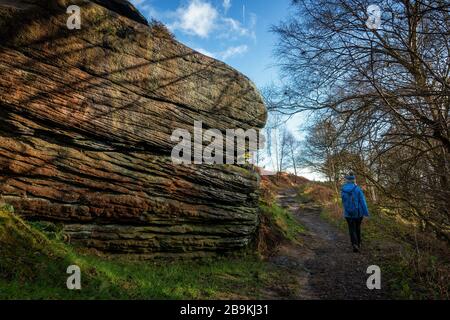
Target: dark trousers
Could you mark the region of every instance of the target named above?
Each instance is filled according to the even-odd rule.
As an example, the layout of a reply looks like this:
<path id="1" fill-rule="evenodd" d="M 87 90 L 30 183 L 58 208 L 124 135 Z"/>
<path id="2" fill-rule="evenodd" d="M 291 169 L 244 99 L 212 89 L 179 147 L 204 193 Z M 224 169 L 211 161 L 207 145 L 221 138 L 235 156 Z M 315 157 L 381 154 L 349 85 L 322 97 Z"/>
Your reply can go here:
<path id="1" fill-rule="evenodd" d="M 351 243 L 354 245 L 360 246 L 361 242 L 361 223 L 363 219 L 363 217 L 359 217 L 361 218 L 346 218 L 348 225 Z"/>

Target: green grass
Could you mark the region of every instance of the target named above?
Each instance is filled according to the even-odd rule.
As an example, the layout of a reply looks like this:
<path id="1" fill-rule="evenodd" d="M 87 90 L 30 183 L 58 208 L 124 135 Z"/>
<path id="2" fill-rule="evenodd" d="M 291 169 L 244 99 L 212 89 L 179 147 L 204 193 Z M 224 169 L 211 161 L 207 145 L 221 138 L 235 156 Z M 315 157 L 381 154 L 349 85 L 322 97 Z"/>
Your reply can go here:
<path id="1" fill-rule="evenodd" d="M 260 298 L 262 289 L 290 280 L 271 265 L 266 263 L 253 254 L 243 253 L 235 257 L 222 257 L 199 260 L 177 261 L 166 262 L 162 261 L 141 261 L 101 257 L 83 252 L 62 242 L 58 228 L 40 223 L 27 223 L 14 214 L 11 207 L 2 207 L 0 211 L 0 299 L 201 299 Z M 67 290 L 66 285 L 67 276 L 66 271 L 68 265 L 79 265 L 81 272 L 81 290 Z"/>
<path id="2" fill-rule="evenodd" d="M 263 214 L 271 220 L 272 224 L 280 230 L 285 238 L 291 241 L 297 241 L 297 237 L 299 233 L 303 233 L 306 229 L 293 217 L 291 212 L 281 207 L 275 203 L 271 204 L 260 204 L 260 208 Z"/>

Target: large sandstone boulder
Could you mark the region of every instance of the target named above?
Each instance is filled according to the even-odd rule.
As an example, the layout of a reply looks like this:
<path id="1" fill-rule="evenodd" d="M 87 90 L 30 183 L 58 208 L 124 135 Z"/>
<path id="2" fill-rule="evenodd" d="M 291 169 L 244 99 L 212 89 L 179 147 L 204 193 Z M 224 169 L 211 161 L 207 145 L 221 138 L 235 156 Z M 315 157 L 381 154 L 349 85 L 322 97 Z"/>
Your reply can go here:
<path id="1" fill-rule="evenodd" d="M 247 78 L 223 63 L 203 55 L 179 43 L 158 24 L 149 24 L 127 1 L 121 0 L 48 0 L 0 0 L 0 195 L 4 201 L 15 206 L 17 212 L 29 219 L 62 222 L 69 241 L 108 252 L 137 254 L 150 257 L 162 255 L 204 255 L 243 247 L 250 241 L 257 225 L 257 201 L 258 175 L 251 170 L 232 165 L 174 165 L 169 157 L 174 144 L 170 139 L 173 129 L 180 128 L 192 131 L 194 121 L 202 121 L 204 128 L 216 128 L 222 131 L 234 128 L 263 128 L 266 117 L 265 107 L 257 90 Z M 73 4 L 81 6 L 82 30 L 69 30 L 66 25 L 67 17 L 66 8 Z"/>

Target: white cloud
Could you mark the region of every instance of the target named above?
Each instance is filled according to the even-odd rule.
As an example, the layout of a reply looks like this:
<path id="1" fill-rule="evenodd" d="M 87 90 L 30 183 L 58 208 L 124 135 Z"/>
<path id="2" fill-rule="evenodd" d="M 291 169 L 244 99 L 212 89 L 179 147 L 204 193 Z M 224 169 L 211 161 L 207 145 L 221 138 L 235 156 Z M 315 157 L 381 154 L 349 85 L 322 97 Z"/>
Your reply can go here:
<path id="1" fill-rule="evenodd" d="M 193 50 L 195 50 L 203 54 L 212 58 L 216 58 L 216 55 L 213 53 L 206 50 L 202 48 L 196 48 Z"/>
<path id="2" fill-rule="evenodd" d="M 230 8 L 232 4 L 231 0 L 222 0 L 223 11 L 221 11 L 210 2 L 212 0 L 187 0 L 186 4 L 173 11 L 165 16 L 172 22 L 167 25 L 171 31 L 179 30 L 187 34 L 198 36 L 202 38 L 207 38 L 214 31 L 216 37 L 222 39 L 236 39 L 240 37 L 248 37 L 256 40 L 255 28 L 256 26 L 256 14 L 250 13 L 250 20 L 248 24 L 243 23 L 233 18 L 226 16 L 226 12 Z M 142 0 L 133 0 L 136 1 L 144 1 Z"/>
<path id="3" fill-rule="evenodd" d="M 224 9 L 224 11 L 226 14 L 231 7 L 231 0 L 223 0 L 223 4 L 222 5 Z"/>
<path id="4" fill-rule="evenodd" d="M 239 21 L 232 18 L 223 18 L 222 20 L 228 32 L 223 34 L 225 36 L 231 37 L 240 36 L 247 36 L 252 38 L 256 38 L 254 31 L 250 29 L 244 27 Z"/>
<path id="5" fill-rule="evenodd" d="M 207 56 L 224 61 L 232 57 L 245 54 L 248 50 L 249 49 L 247 45 L 242 45 L 238 46 L 232 46 L 223 51 L 215 53 L 209 51 L 202 48 L 199 48 L 193 49 Z"/>
<path id="6" fill-rule="evenodd" d="M 168 27 L 173 30 L 178 29 L 186 33 L 196 35 L 205 39 L 216 26 L 216 20 L 218 16 L 218 11 L 208 2 L 201 0 L 190 0 L 190 1 L 187 7 L 180 7 L 176 12 L 177 17 L 175 22 Z"/>
<path id="7" fill-rule="evenodd" d="M 249 48 L 248 47 L 247 45 L 239 45 L 241 46 L 236 46 L 227 48 L 226 50 L 220 53 L 219 57 L 223 60 L 227 60 L 227 59 L 237 55 L 241 55 L 247 52 Z"/>

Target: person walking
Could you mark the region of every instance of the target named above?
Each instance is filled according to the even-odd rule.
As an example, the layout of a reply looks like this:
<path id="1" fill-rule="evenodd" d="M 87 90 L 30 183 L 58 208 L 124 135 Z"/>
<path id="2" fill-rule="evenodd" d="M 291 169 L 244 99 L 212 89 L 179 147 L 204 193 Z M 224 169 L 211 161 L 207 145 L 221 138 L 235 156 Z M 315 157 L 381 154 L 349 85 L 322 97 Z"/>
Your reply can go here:
<path id="1" fill-rule="evenodd" d="M 348 224 L 351 243 L 354 252 L 359 252 L 361 247 L 361 224 L 364 217 L 368 217 L 369 213 L 365 197 L 363 191 L 356 183 L 356 176 L 351 172 L 345 177 L 346 181 L 341 190 L 341 196 L 344 209 L 344 216 Z"/>

